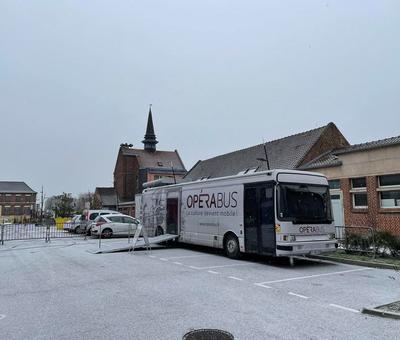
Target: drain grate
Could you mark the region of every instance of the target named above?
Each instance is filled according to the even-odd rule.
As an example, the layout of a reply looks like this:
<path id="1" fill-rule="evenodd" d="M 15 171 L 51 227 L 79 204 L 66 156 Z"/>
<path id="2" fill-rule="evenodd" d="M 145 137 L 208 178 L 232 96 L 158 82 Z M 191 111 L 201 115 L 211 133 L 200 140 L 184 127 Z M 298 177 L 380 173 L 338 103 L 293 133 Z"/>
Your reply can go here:
<path id="1" fill-rule="evenodd" d="M 234 336 L 231 334 L 225 331 L 216 329 L 197 329 L 199 330 L 194 330 L 189 332 L 184 335 L 183 340 L 234 340 Z"/>

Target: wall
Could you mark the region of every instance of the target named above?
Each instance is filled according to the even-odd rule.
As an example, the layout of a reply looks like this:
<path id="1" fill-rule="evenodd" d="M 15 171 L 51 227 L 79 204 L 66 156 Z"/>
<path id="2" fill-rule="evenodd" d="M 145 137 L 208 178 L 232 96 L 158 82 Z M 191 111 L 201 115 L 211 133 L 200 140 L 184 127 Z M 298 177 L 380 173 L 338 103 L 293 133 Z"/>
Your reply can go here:
<path id="1" fill-rule="evenodd" d="M 323 173 L 330 179 L 340 179 L 343 198 L 345 221 L 345 226 L 369 226 L 383 230 L 387 230 L 400 236 L 400 209 L 381 209 L 378 189 L 378 177 L 379 175 L 400 173 L 400 146 L 392 146 L 372 150 L 355 152 L 337 155 L 343 164 L 342 166 L 327 168 L 313 169 L 312 171 Z M 350 179 L 356 177 L 366 177 L 368 200 L 368 209 L 354 209 L 352 201 Z"/>
<path id="2" fill-rule="evenodd" d="M 114 173 L 114 186 L 116 189 L 119 198 L 124 199 L 130 199 L 134 200 L 135 195 L 138 189 L 138 183 L 139 165 L 136 156 L 124 156 L 120 149 L 117 159 L 117 161 Z"/>

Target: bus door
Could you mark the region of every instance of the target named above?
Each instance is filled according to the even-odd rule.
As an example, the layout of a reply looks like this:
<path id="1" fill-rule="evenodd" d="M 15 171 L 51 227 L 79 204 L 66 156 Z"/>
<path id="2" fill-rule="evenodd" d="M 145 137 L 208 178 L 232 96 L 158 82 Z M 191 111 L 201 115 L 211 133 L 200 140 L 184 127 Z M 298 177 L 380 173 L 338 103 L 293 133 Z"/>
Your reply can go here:
<path id="1" fill-rule="evenodd" d="M 275 232 L 274 203 L 274 183 L 261 183 L 246 185 L 244 189 L 244 220 L 245 248 L 246 252 L 274 255 L 276 247 Z"/>
<path id="2" fill-rule="evenodd" d="M 168 234 L 172 234 L 177 235 L 178 233 L 178 198 L 167 198 L 167 212 L 166 227 L 166 231 Z"/>

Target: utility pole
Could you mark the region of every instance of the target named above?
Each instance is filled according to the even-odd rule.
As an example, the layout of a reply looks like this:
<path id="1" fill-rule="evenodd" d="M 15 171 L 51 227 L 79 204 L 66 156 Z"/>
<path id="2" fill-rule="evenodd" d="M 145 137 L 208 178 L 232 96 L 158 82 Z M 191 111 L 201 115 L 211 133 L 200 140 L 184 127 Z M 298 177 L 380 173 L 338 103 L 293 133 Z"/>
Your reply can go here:
<path id="1" fill-rule="evenodd" d="M 42 184 L 41 191 L 41 196 L 40 211 L 40 224 L 42 224 L 43 218 L 43 214 L 44 198 L 44 193 L 43 186 Z"/>

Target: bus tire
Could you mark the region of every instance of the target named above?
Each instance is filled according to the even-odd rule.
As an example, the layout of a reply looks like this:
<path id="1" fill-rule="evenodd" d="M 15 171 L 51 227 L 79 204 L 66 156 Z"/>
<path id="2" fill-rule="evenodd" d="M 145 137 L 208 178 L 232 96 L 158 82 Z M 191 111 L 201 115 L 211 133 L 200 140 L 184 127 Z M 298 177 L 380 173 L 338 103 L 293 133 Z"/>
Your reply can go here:
<path id="1" fill-rule="evenodd" d="M 224 246 L 225 254 L 230 258 L 236 259 L 240 257 L 240 250 L 238 238 L 233 234 L 228 234 L 225 239 L 224 242 Z"/>

